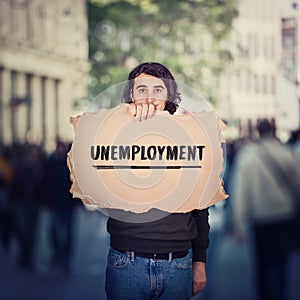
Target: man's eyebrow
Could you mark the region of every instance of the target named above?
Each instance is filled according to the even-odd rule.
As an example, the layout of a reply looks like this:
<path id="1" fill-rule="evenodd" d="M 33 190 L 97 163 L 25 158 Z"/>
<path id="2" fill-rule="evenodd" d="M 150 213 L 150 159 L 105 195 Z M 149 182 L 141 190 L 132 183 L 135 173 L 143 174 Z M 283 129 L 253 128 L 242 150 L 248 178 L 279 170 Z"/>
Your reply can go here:
<path id="1" fill-rule="evenodd" d="M 140 88 L 144 88 L 148 86 L 144 85 L 140 84 L 142 85 L 138 85 L 137 84 L 136 89 Z"/>
<path id="2" fill-rule="evenodd" d="M 165 89 L 165 87 L 161 85 L 155 85 L 154 88 L 160 88 Z"/>
<path id="3" fill-rule="evenodd" d="M 136 89 L 141 88 L 146 88 L 149 86 L 142 84 L 139 85 L 138 86 L 137 84 Z M 161 85 L 156 85 L 152 87 L 157 88 L 165 89 L 165 87 Z"/>

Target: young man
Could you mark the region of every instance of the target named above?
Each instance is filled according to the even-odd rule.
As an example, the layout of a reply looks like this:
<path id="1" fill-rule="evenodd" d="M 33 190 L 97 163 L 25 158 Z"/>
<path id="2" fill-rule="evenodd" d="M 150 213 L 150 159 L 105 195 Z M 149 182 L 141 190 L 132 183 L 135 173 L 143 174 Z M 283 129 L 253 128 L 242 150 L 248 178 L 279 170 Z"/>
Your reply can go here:
<path id="1" fill-rule="evenodd" d="M 114 213 L 111 214 L 107 224 L 107 228 L 110 235 L 110 248 L 108 256 L 105 287 L 108 300 L 127 300 L 158 299 L 187 300 L 204 288 L 206 281 L 205 267 L 209 228 L 208 217 L 208 209 L 203 210 L 194 210 L 188 213 L 175 213 L 165 214 L 153 221 L 146 221 L 150 213 L 136 214 L 137 222 L 128 222 L 114 218 Z M 129 75 L 123 94 L 124 102 L 129 103 L 130 113 L 135 120 L 142 121 L 154 116 L 156 112 L 166 110 L 171 114 L 175 112 L 181 99 L 173 76 L 166 67 L 158 63 L 143 63 L 135 68 Z M 131 213 L 131 221 L 135 214 Z"/>

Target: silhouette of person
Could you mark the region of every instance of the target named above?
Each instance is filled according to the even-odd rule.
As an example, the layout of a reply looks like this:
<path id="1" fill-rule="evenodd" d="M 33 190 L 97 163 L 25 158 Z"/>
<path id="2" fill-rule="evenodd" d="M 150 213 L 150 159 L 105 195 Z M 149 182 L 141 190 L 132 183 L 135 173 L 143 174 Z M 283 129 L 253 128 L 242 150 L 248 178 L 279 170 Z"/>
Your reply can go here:
<path id="1" fill-rule="evenodd" d="M 234 167 L 234 173 L 232 179 L 232 192 L 231 197 L 233 204 L 235 231 L 237 239 L 241 241 L 244 237 L 248 228 L 253 239 L 256 267 L 256 280 L 258 291 L 259 299 L 264 300 L 281 300 L 286 299 L 286 266 L 289 250 L 289 243 L 291 228 L 291 219 L 293 215 L 293 204 L 292 195 L 282 176 L 286 176 L 289 180 L 299 184 L 300 180 L 300 169 L 289 147 L 281 144 L 274 134 L 274 126 L 266 118 L 258 122 L 257 129 L 261 139 L 256 143 L 250 143 L 242 147 L 237 156 Z M 278 174 L 281 172 L 285 174 Z"/>
<path id="2" fill-rule="evenodd" d="M 57 140 L 56 149 L 49 158 L 48 167 L 49 189 L 49 194 L 51 198 L 49 201 L 52 211 L 51 212 L 50 237 L 52 254 L 51 262 L 53 266 L 62 268 L 64 272 L 68 273 L 70 271 L 71 261 L 73 250 L 73 240 L 74 218 L 75 208 L 78 202 L 76 199 L 72 199 L 71 193 L 69 192 L 71 184 L 69 173 L 66 163 L 66 160 L 68 149 L 67 145 Z"/>

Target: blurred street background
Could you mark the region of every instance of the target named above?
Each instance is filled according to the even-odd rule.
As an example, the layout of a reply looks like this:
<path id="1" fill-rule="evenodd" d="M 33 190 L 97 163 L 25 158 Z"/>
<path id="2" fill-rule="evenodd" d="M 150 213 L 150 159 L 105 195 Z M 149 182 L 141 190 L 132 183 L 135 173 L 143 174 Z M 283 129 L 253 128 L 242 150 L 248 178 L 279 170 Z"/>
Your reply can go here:
<path id="1" fill-rule="evenodd" d="M 274 137 L 300 159 L 300 133 L 299 129 L 300 101 L 300 28 L 299 0 L 73 0 L 0 0 L 0 300 L 71 299 L 105 299 L 104 286 L 106 261 L 109 239 L 106 229 L 106 216 L 91 207 L 86 207 L 77 199 L 71 199 L 69 171 L 66 165 L 66 156 L 73 139 L 73 129 L 69 122 L 69 118 L 82 114 L 90 103 L 103 91 L 126 80 L 130 70 L 143 61 L 157 61 L 167 66 L 179 82 L 188 86 L 204 97 L 227 125 L 224 180 L 226 191 L 230 194 L 236 187 L 233 180 L 236 158 L 243 147 L 259 142 L 256 126 L 265 118 L 272 124 Z M 207 266 L 208 283 L 204 291 L 195 300 L 258 299 L 254 273 L 256 265 L 251 234 L 247 234 L 243 240 L 237 239 L 234 220 L 234 206 L 230 198 L 210 208 L 210 243 Z M 298 300 L 300 293 L 300 246 L 289 250 L 286 266 L 287 291 L 285 300 Z M 118 97 L 100 97 L 99 107 L 110 108 L 120 104 Z M 183 99 L 182 106 L 188 110 L 199 110 L 197 99 Z M 265 185 L 266 191 L 272 187 Z"/>
<path id="2" fill-rule="evenodd" d="M 24 299 L 28 300 L 49 299 L 63 300 L 68 299 L 77 300 L 84 298 L 94 300 L 105 300 L 104 285 L 105 277 L 106 257 L 108 249 L 108 236 L 106 232 L 106 217 L 98 211 L 90 211 L 80 206 L 76 210 L 76 219 L 73 256 L 70 270 L 66 273 L 62 268 L 51 265 L 50 260 L 49 241 L 43 233 L 47 231 L 49 224 L 49 215 L 46 211 L 41 214 L 39 224 L 39 230 L 34 271 L 21 269 L 16 263 L 16 250 L 13 242 L 12 249 L 8 252 L 0 247 L 0 299 L 7 300 L 11 299 L 15 300 Z M 257 299 L 253 276 L 253 261 L 250 242 L 239 245 L 230 234 L 226 234 L 222 225 L 224 216 L 224 209 L 220 207 L 215 209 L 211 214 L 215 221 L 212 225 L 211 238 L 207 268 L 208 284 L 203 294 L 193 298 L 198 300 L 205 299 L 218 300 L 237 299 L 252 300 Z M 288 266 L 289 287 L 287 300 L 298 300 L 300 293 L 299 279 L 300 273 L 300 253 L 295 252 L 290 255 Z"/>

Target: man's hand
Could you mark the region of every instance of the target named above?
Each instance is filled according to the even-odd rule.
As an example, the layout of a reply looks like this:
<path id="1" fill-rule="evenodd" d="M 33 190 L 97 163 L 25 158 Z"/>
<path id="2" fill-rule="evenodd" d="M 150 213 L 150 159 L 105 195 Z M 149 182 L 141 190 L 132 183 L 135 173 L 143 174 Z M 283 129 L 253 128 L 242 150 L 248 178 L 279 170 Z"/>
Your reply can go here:
<path id="1" fill-rule="evenodd" d="M 143 121 L 153 117 L 155 111 L 155 107 L 153 104 L 147 103 L 139 104 L 131 103 L 129 106 L 129 111 L 132 117 L 137 121 Z"/>
<path id="2" fill-rule="evenodd" d="M 193 262 L 192 270 L 193 272 L 193 287 L 192 294 L 193 296 L 200 292 L 200 291 L 204 289 L 206 282 L 206 278 L 205 263 L 201 262 Z"/>

